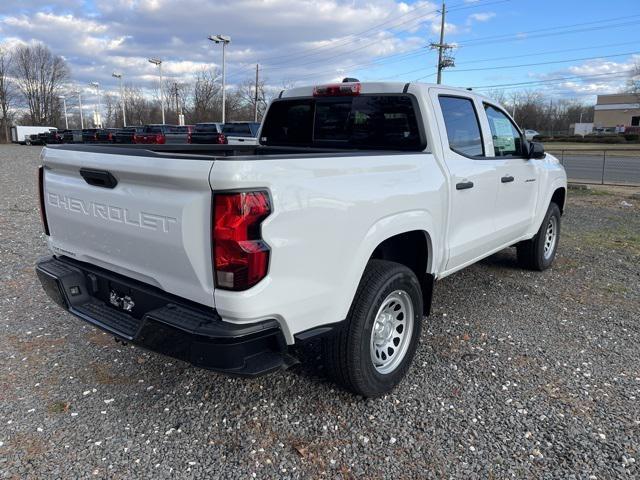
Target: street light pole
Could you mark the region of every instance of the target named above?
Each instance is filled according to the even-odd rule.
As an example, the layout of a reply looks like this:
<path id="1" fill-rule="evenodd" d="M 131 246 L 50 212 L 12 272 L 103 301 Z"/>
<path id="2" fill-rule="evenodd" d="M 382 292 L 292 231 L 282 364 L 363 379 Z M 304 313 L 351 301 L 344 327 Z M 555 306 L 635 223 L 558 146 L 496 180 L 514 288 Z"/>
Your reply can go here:
<path id="1" fill-rule="evenodd" d="M 147 61 L 159 67 L 160 89 L 161 113 L 162 111 L 162 123 L 165 124 L 165 118 L 164 95 L 163 87 L 162 66 L 162 60 L 155 58 L 151 58 Z"/>
<path id="2" fill-rule="evenodd" d="M 113 77 L 118 79 L 119 81 L 120 93 L 120 98 L 122 110 L 123 122 L 123 127 L 127 126 L 126 122 L 126 118 L 125 103 L 124 98 L 123 87 L 122 74 L 116 73 L 115 72 L 111 74 Z"/>
<path id="3" fill-rule="evenodd" d="M 67 130 L 69 129 L 67 111 L 66 104 L 66 100 L 65 96 L 59 96 L 60 99 L 62 99 L 63 103 L 64 116 L 65 120 L 65 127 Z"/>
<path id="4" fill-rule="evenodd" d="M 224 35 L 211 35 L 207 37 L 211 41 L 217 44 L 222 43 L 222 123 L 225 123 L 226 115 L 226 45 L 231 42 L 231 37 Z"/>

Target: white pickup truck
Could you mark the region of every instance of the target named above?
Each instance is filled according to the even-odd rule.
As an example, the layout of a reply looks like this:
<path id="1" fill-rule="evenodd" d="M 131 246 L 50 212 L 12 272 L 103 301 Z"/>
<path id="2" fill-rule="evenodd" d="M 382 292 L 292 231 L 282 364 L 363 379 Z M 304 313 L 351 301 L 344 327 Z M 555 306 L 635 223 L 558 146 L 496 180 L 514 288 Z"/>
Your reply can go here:
<path id="1" fill-rule="evenodd" d="M 45 290 L 63 308 L 121 340 L 185 360 L 197 366 L 231 374 L 256 376 L 295 364 L 294 346 L 322 336 L 327 370 L 332 379 L 362 396 L 373 397 L 389 392 L 406 374 L 418 345 L 423 317 L 429 315 L 434 282 L 502 249 L 515 245 L 521 266 L 542 271 L 551 265 L 557 248 L 566 193 L 566 177 L 563 167 L 537 143 L 530 143 L 504 109 L 489 99 L 470 91 L 425 84 L 352 82 L 286 90 L 271 103 L 260 131 L 260 145 L 248 147 L 226 145 L 56 146 L 43 149 L 40 182 L 42 217 L 52 256 L 37 261 L 37 272 Z"/>

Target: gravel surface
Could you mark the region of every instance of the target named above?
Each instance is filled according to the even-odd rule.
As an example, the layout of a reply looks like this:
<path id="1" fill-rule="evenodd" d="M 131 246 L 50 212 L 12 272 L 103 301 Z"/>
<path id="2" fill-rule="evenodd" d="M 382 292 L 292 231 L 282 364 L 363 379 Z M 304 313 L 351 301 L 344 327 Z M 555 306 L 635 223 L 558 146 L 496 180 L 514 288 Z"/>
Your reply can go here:
<path id="1" fill-rule="evenodd" d="M 640 478 L 640 201 L 628 192 L 572 191 L 564 220 L 563 236 L 556 265 L 544 274 L 518 270 L 512 248 L 437 283 L 433 315 L 427 319 L 415 364 L 406 380 L 392 395 L 376 400 L 363 400 L 337 388 L 326 380 L 311 348 L 306 353 L 308 360 L 296 369 L 253 380 L 227 378 L 133 347 L 125 347 L 56 307 L 40 289 L 33 270 L 34 259 L 46 252 L 37 206 L 35 174 L 40 148 L 0 145 L 0 478 L 129 478 L 148 475 L 154 478 L 443 478 Z"/>

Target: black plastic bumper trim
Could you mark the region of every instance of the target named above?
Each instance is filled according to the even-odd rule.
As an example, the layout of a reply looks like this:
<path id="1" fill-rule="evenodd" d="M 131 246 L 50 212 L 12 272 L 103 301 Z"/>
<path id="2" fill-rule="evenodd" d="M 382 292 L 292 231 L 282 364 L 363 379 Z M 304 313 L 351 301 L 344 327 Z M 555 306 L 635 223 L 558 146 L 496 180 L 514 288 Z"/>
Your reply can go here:
<path id="1" fill-rule="evenodd" d="M 47 257 L 37 261 L 36 272 L 46 293 L 61 307 L 85 321 L 119 338 L 153 351 L 186 361 L 198 367 L 234 375 L 254 377 L 287 367 L 291 362 L 288 356 L 286 342 L 278 322 L 274 319 L 248 324 L 233 324 L 222 320 L 215 310 L 185 301 L 177 301 L 175 297 L 156 288 L 105 270 L 63 257 Z M 124 291 L 143 307 L 135 307 L 130 313 L 112 306 L 105 297 L 111 287 Z"/>

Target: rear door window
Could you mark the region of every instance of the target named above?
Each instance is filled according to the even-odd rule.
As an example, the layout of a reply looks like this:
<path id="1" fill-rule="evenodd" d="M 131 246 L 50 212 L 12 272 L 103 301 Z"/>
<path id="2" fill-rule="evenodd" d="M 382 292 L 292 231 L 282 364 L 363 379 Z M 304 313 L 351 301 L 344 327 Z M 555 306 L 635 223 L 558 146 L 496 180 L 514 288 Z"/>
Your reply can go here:
<path id="1" fill-rule="evenodd" d="M 362 95 L 355 97 L 333 97 L 312 99 L 276 101 L 272 105 L 263 124 L 262 142 L 268 145 L 307 145 L 320 147 L 418 150 L 422 151 L 426 146 L 419 129 L 416 111 L 411 97 L 407 95 Z"/>
<path id="2" fill-rule="evenodd" d="M 252 136 L 252 133 L 249 124 L 225 124 L 223 128 L 223 133 L 227 135 L 234 136 L 244 136 L 248 137 Z"/>
<path id="3" fill-rule="evenodd" d="M 220 130 L 217 124 L 197 124 L 195 127 L 194 131 L 196 132 L 207 133 L 220 133 Z"/>
<path id="4" fill-rule="evenodd" d="M 439 101 L 445 123 L 449 145 L 452 150 L 462 155 L 470 157 L 480 157 L 484 155 L 484 149 L 479 120 L 472 100 L 469 98 L 449 96 L 440 96 Z"/>

